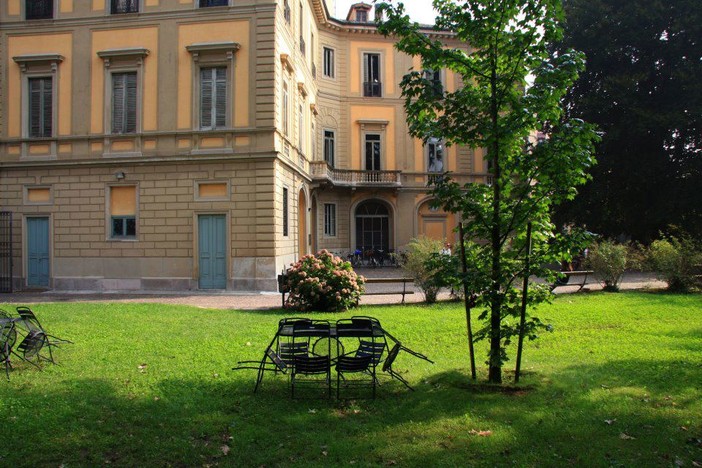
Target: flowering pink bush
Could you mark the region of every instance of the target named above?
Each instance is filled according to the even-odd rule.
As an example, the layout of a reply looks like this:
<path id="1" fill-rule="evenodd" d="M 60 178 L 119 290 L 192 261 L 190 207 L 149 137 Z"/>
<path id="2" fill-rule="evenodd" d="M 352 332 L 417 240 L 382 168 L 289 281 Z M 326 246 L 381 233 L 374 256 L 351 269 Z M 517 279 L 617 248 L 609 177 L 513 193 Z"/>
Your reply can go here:
<path id="1" fill-rule="evenodd" d="M 291 266 L 287 273 L 287 283 L 289 295 L 285 303 L 286 307 L 302 311 L 342 311 L 357 306 L 358 300 L 364 289 L 365 277 L 356 275 L 349 262 L 333 255 L 326 250 L 322 250 L 315 255 L 307 255 Z"/>

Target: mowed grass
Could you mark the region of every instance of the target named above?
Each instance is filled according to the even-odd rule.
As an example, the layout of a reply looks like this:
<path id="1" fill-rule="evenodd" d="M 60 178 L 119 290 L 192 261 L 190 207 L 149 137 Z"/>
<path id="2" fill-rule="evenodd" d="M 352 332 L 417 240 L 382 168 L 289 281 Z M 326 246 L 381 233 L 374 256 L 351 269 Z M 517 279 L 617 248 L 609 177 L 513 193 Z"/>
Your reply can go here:
<path id="1" fill-rule="evenodd" d="M 702 297 L 644 293 L 563 295 L 536 314 L 552 323 L 555 330 L 526 345 L 521 384 L 500 389 L 485 385 L 485 344 L 476 345 L 480 384 L 470 382 L 463 309 L 458 303 L 423 306 L 366 307 L 352 313 L 377 316 L 388 330 L 408 346 L 436 360 L 434 366 L 403 353 L 394 365 L 417 390 L 413 392 L 384 377 L 376 400 L 291 400 L 285 376 L 267 375 L 259 394 L 252 394 L 255 371 L 230 371 L 238 360 L 260 358 L 284 312 L 223 311 L 149 304 L 42 304 L 32 307 L 49 331 L 76 342 L 54 351 L 60 366 L 45 365 L 43 373 L 17 361 L 9 382 L 0 381 L 0 466 L 275 466 L 347 465 L 448 466 L 564 466 L 699 466 L 702 462 Z M 318 318 L 337 319 L 352 314 L 318 314 Z"/>

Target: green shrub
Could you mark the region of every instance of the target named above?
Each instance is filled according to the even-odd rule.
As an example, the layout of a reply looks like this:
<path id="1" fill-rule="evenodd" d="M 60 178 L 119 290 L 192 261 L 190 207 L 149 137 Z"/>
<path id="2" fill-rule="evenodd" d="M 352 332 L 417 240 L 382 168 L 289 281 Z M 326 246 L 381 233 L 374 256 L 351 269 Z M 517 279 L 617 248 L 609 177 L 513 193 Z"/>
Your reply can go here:
<path id="1" fill-rule="evenodd" d="M 697 267 L 702 261 L 702 255 L 697 244 L 687 236 L 677 237 L 673 236 L 664 237 L 653 242 L 648 250 L 649 263 L 659 279 L 668 282 L 668 291 L 687 292 L 695 285 L 695 275 Z"/>
<path id="2" fill-rule="evenodd" d="M 629 246 L 622 244 L 618 244 L 612 241 L 607 240 L 603 240 L 594 244 L 588 253 L 587 262 L 589 266 L 593 270 L 600 281 L 604 283 L 604 290 L 614 292 L 619 291 L 619 285 L 623 275 L 628 265 L 629 253 Z"/>
<path id="3" fill-rule="evenodd" d="M 421 289 L 425 297 L 426 303 L 432 303 L 436 302 L 438 292 L 442 285 L 436 268 L 432 267 L 431 264 L 436 257 L 441 254 L 444 245 L 441 241 L 422 236 L 415 238 L 411 239 L 407 246 L 407 250 L 402 259 L 401 265 L 414 279 L 415 284 Z"/>
<path id="4" fill-rule="evenodd" d="M 291 266 L 287 273 L 287 284 L 289 291 L 289 295 L 285 303 L 286 307 L 302 311 L 341 311 L 357 306 L 360 297 L 364 290 L 365 278 L 356 274 L 349 262 L 333 255 L 326 250 L 322 250 L 315 255 L 307 255 Z"/>

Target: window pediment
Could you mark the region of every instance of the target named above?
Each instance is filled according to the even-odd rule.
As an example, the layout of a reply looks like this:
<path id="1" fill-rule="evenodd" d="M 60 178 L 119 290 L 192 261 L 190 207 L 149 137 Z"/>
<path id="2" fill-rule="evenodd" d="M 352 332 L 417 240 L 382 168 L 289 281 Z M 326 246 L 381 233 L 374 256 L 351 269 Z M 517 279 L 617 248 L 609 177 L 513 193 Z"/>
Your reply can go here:
<path id="1" fill-rule="evenodd" d="M 113 61 L 120 60 L 132 60 L 136 62 L 136 64 L 141 65 L 145 57 L 149 55 L 149 50 L 145 48 L 123 48 L 121 49 L 109 49 L 97 52 L 97 54 L 104 62 L 104 67 L 109 67 Z"/>
<path id="2" fill-rule="evenodd" d="M 201 55 L 206 54 L 224 54 L 228 60 L 233 59 L 233 54 L 241 48 L 241 44 L 231 41 L 225 42 L 218 42 L 196 43 L 186 46 L 186 50 L 191 53 L 194 61 L 198 61 Z"/>
<path id="3" fill-rule="evenodd" d="M 63 55 L 56 53 L 51 53 L 47 54 L 26 54 L 12 57 L 13 59 L 21 68 L 22 72 L 26 72 L 28 67 L 35 66 L 50 66 L 52 70 L 56 70 L 58 64 L 65 60 Z"/>

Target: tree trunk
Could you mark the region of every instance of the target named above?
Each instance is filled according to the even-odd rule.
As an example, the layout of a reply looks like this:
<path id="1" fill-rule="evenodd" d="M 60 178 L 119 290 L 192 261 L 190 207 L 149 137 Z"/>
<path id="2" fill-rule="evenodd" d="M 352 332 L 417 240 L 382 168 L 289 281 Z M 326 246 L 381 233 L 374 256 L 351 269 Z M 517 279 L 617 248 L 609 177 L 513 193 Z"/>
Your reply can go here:
<path id="1" fill-rule="evenodd" d="M 492 251 L 490 302 L 491 306 L 490 327 L 489 376 L 488 380 L 492 383 L 502 383 L 501 360 L 500 350 L 501 340 L 501 308 L 502 304 L 501 283 L 501 263 L 500 222 L 501 212 L 500 208 L 501 198 L 501 192 L 500 179 L 501 171 L 499 153 L 499 136 L 497 92 L 497 58 L 495 54 L 492 70 L 491 83 L 491 112 L 493 131 L 493 138 L 491 156 L 493 164 L 493 193 L 491 245 Z"/>
<path id="2" fill-rule="evenodd" d="M 459 222 L 460 245 L 460 249 L 463 277 L 464 300 L 467 326 L 467 333 L 469 349 L 469 354 L 471 370 L 471 376 L 472 380 L 477 380 L 475 362 L 473 340 L 471 318 L 472 298 L 465 277 L 467 273 L 467 266 L 465 250 L 465 243 L 463 223 Z"/>

